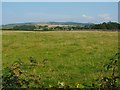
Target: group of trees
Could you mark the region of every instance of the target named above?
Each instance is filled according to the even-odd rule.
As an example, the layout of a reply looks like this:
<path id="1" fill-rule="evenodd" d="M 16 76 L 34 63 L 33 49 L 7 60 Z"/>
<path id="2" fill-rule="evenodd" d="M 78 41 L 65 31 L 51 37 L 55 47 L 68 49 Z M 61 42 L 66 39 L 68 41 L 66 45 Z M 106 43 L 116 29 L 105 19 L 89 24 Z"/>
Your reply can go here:
<path id="1" fill-rule="evenodd" d="M 66 26 L 62 25 L 64 26 L 61 26 L 57 25 L 59 26 L 54 26 L 50 27 L 47 25 L 44 26 L 40 26 L 34 30 L 78 30 L 83 28 L 79 25 L 74 25 L 76 26 L 71 25 L 70 27 L 70 25 Z"/>
<path id="2" fill-rule="evenodd" d="M 113 30 L 120 29 L 120 24 L 115 22 L 107 22 L 109 23 L 104 22 L 101 24 L 95 24 L 88 27 L 90 29 L 106 29 L 110 30 L 113 29 L 111 30 L 115 29 Z"/>

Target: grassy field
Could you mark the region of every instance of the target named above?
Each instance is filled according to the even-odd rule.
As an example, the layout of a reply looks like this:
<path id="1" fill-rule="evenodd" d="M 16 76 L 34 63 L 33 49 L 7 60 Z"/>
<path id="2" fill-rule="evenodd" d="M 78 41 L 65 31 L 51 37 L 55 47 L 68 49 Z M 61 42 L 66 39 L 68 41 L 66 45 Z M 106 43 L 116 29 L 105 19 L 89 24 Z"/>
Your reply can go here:
<path id="1" fill-rule="evenodd" d="M 41 75 L 42 79 L 41 79 L 47 87 L 48 84 L 55 84 L 59 82 L 64 82 L 70 85 L 74 85 L 78 83 L 85 82 L 91 82 L 91 80 L 95 78 L 100 77 L 101 73 L 101 71 L 103 68 L 102 66 L 109 61 L 109 60 L 118 50 L 118 34 L 117 32 L 103 31 L 57 31 L 37 32 L 31 32 L 21 31 L 23 32 L 15 31 L 3 31 L 2 42 L 2 56 L 3 67 L 9 66 L 9 65 L 20 58 L 23 61 L 27 63 L 29 57 L 33 57 L 40 63 L 40 67 L 36 68 L 34 72 Z M 46 60 L 46 65 L 45 63 L 43 67 L 43 61 Z"/>

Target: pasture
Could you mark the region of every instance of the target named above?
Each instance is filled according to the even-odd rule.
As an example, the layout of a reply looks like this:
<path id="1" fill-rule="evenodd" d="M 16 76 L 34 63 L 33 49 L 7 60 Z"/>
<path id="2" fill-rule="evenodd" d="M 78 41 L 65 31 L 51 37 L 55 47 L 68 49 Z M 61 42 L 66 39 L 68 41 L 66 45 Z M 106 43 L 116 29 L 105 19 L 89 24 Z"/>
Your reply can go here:
<path id="1" fill-rule="evenodd" d="M 106 31 L 48 31 L 44 32 L 34 31 L 3 31 L 2 34 L 2 62 L 3 68 L 10 65 L 15 61 L 19 59 L 27 63 L 29 57 L 33 57 L 40 65 L 33 71 L 32 69 L 31 72 L 39 74 L 42 78 L 41 81 L 47 86 L 51 84 L 52 85 L 53 85 L 59 82 L 64 82 L 72 86 L 73 85 L 83 82 L 88 82 L 86 83 L 92 82 L 92 80 L 96 78 L 101 76 L 101 70 L 103 70 L 103 65 L 108 62 L 111 57 L 117 52 L 118 52 L 118 32 Z M 45 62 L 45 63 L 42 62 L 46 61 Z"/>

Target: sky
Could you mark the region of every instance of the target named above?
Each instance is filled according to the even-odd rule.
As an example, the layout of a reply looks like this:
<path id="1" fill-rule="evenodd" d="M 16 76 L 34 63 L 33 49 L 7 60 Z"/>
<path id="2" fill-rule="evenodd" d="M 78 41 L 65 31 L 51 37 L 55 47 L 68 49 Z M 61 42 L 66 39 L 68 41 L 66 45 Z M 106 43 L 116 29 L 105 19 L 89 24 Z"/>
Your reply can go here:
<path id="1" fill-rule="evenodd" d="M 3 2 L 2 5 L 2 24 L 20 23 L 29 22 L 50 22 L 54 21 L 59 22 L 72 22 L 89 23 L 99 23 L 111 21 L 117 22 L 118 20 L 118 3 L 116 2 Z"/>
<path id="2" fill-rule="evenodd" d="M 0 0 L 3 2 L 119 2 L 119 0 Z"/>

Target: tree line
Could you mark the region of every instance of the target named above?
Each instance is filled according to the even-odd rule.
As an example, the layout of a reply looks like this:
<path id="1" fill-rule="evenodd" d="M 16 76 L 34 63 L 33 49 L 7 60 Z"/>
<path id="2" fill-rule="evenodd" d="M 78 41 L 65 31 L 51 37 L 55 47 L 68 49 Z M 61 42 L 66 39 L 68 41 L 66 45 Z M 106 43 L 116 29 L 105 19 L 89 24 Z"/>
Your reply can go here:
<path id="1" fill-rule="evenodd" d="M 120 24 L 115 22 L 107 22 L 109 23 L 103 22 L 102 24 L 98 24 L 92 25 L 88 28 L 93 29 L 107 29 L 108 30 L 112 29 L 117 30 L 115 29 L 120 29 Z"/>

